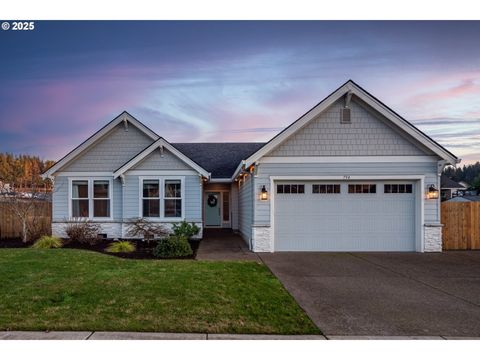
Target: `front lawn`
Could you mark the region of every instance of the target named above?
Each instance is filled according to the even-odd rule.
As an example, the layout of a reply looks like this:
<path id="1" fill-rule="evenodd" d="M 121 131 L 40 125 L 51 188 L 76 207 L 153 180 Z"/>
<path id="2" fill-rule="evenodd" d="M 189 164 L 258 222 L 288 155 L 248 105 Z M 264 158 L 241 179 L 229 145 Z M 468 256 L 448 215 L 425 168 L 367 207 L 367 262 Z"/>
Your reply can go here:
<path id="1" fill-rule="evenodd" d="M 312 334 L 320 332 L 280 283 L 265 266 L 254 262 L 206 262 L 190 260 L 166 261 L 144 260 L 127 260 L 88 251 L 71 249 L 0 249 L 0 330 L 74 330 L 235 333 L 306 334 Z"/>

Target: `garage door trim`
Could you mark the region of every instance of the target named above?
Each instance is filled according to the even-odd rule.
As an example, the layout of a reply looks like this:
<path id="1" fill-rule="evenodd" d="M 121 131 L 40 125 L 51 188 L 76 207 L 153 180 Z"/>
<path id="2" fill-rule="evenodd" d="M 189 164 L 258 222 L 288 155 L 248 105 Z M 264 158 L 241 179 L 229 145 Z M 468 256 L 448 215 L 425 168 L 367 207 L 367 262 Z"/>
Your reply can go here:
<path id="1" fill-rule="evenodd" d="M 424 252 L 424 236 L 423 232 L 424 218 L 424 204 L 425 198 L 424 194 L 425 182 L 425 175 L 336 175 L 332 176 L 328 175 L 329 176 L 270 176 L 270 225 L 272 230 L 271 233 L 271 251 L 274 252 L 276 247 L 275 240 L 275 181 L 324 181 L 328 180 L 337 181 L 346 181 L 369 180 L 375 181 L 390 180 L 406 180 L 415 181 L 415 228 L 415 248 L 417 252 Z"/>

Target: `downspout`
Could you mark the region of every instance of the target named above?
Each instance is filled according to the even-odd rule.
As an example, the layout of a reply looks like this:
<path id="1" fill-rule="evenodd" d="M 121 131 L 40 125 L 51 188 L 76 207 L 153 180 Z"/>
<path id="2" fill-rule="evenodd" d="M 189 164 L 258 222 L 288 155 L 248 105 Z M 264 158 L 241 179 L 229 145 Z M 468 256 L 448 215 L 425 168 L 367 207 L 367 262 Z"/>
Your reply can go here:
<path id="1" fill-rule="evenodd" d="M 124 219 L 124 212 L 125 204 L 124 206 L 125 188 L 125 175 L 121 173 L 120 177 L 122 188 L 122 205 L 121 209 L 122 211 L 121 216 L 122 220 L 122 224 L 121 233 L 123 239 L 124 237 L 123 229 Z"/>

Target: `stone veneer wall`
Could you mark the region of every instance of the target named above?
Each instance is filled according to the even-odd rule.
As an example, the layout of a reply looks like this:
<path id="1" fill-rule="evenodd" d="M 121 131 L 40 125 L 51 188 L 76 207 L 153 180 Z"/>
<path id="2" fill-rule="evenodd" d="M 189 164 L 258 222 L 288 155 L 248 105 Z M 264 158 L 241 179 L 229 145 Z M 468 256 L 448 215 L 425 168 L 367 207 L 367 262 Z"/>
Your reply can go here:
<path id="1" fill-rule="evenodd" d="M 269 252 L 273 251 L 272 246 L 271 238 L 271 234 L 272 228 L 269 226 L 256 226 L 254 225 L 252 229 L 253 247 L 253 252 Z"/>
<path id="2" fill-rule="evenodd" d="M 442 229 L 443 225 L 439 224 L 425 224 L 424 229 L 424 252 L 442 252 Z"/>

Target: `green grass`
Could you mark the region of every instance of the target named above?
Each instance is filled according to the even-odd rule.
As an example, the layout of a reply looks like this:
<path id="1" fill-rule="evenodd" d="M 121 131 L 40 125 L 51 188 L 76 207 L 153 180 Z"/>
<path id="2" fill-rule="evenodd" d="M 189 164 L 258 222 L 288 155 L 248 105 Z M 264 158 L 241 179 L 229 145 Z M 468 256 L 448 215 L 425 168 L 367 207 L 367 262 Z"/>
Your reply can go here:
<path id="1" fill-rule="evenodd" d="M 153 260 L 129 260 L 87 251 L 71 249 L 0 249 L 0 329 L 23 330 L 149 331 L 172 332 L 247 333 L 292 334 L 312 334 L 320 332 L 280 283 L 264 265 L 253 262 L 217 262 L 186 260 L 157 261 Z"/>

